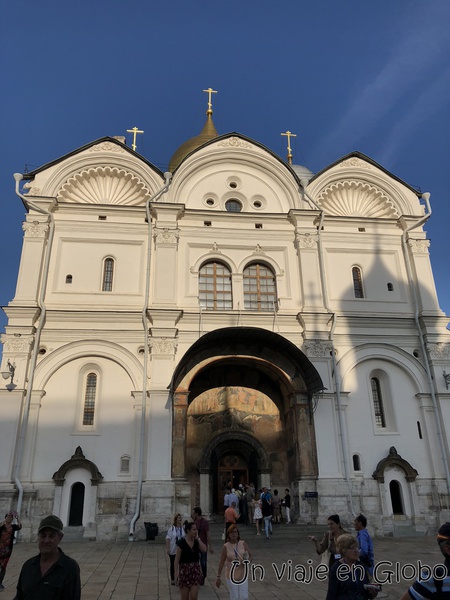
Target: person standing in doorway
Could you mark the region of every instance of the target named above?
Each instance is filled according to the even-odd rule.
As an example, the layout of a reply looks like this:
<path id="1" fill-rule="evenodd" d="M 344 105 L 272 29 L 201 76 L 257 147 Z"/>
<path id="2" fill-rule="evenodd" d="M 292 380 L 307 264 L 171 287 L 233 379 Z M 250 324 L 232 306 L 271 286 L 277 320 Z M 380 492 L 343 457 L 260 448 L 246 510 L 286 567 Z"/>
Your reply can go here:
<path id="1" fill-rule="evenodd" d="M 7 565 L 10 559 L 13 550 L 14 538 L 16 531 L 19 531 L 22 527 L 18 515 L 15 511 L 10 511 L 5 515 L 5 519 L 0 524 L 0 590 L 4 590 L 3 582 L 6 572 Z M 15 518 L 17 523 L 12 523 Z"/>
<path id="2" fill-rule="evenodd" d="M 213 547 L 211 542 L 209 522 L 202 515 L 202 511 L 200 507 L 195 507 L 193 510 L 192 518 L 197 528 L 198 534 L 200 539 L 206 547 L 207 551 L 203 552 L 202 550 L 200 553 L 200 563 L 202 571 L 203 577 L 203 581 L 202 586 L 207 575 L 207 554 L 208 550 L 212 555 L 214 552 Z"/>

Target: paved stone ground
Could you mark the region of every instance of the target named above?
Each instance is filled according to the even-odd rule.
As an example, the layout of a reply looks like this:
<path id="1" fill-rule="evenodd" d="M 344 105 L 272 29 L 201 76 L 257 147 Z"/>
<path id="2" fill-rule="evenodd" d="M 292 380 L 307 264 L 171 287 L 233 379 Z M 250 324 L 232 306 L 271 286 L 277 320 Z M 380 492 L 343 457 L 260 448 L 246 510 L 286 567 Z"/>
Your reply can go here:
<path id="1" fill-rule="evenodd" d="M 179 590 L 170 584 L 168 558 L 165 552 L 163 532 L 154 541 L 114 542 L 63 542 L 61 546 L 67 554 L 76 559 L 81 566 L 82 600 L 179 600 Z M 246 540 L 253 555 L 253 563 L 264 568 L 264 578 L 259 578 L 262 569 L 258 569 L 258 579 L 250 583 L 250 600 L 312 599 L 325 600 L 328 583 L 315 580 L 308 584 L 295 581 L 293 575 L 298 564 L 308 567 L 308 560 L 313 559 L 314 567 L 319 564 L 313 545 L 300 525 L 274 525 L 274 534 L 269 541 L 263 535 L 257 536 L 253 527 L 241 526 L 241 537 Z M 418 559 L 430 566 L 442 561 L 434 536 L 401 538 L 378 538 L 374 540 L 376 560 L 403 564 L 417 564 Z M 221 538 L 222 528 L 218 525 L 212 525 L 212 536 L 215 553 L 208 558 L 208 576 L 205 585 L 200 589 L 199 600 L 229 600 L 225 584 L 218 590 L 214 585 L 222 542 Z M 15 547 L 4 582 L 5 589 L 0 596 L 0 600 L 13 600 L 20 567 L 25 560 L 38 552 L 34 543 L 18 543 Z M 378 596 L 390 599 L 400 598 L 410 583 L 404 580 L 397 581 L 394 575 L 394 583 L 383 585 L 383 592 Z M 282 574 L 283 563 L 286 565 L 284 575 L 277 577 L 276 569 Z M 405 577 L 410 577 L 413 572 L 410 568 Z M 289 566 L 293 568 L 289 578 Z"/>

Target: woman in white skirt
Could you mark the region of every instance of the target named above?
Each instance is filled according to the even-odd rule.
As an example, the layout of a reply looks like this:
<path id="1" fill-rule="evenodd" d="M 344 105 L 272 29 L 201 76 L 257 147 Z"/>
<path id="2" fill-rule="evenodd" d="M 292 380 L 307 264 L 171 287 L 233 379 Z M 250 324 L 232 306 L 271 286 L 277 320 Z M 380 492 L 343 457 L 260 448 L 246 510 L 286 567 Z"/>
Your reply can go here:
<path id="1" fill-rule="evenodd" d="M 221 575 L 224 565 L 226 565 L 226 582 L 230 600 L 248 600 L 248 582 L 250 571 L 249 565 L 252 557 L 246 542 L 240 539 L 239 531 L 236 525 L 231 525 L 226 532 L 227 540 L 222 549 L 218 567 L 216 582 L 216 587 L 220 588 L 221 582 Z"/>
<path id="2" fill-rule="evenodd" d="M 256 526 L 257 534 L 258 535 L 260 535 L 260 525 L 263 518 L 262 511 L 262 503 L 260 499 L 260 495 L 261 494 L 257 493 L 253 501 L 253 509 L 254 515 L 253 519 Z"/>

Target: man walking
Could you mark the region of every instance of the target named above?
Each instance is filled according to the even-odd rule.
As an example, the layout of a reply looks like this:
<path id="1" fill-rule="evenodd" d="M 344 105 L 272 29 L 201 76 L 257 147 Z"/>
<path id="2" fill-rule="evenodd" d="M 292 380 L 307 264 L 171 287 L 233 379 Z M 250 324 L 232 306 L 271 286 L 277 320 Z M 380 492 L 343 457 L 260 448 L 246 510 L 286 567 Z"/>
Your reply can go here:
<path id="1" fill-rule="evenodd" d="M 272 534 L 272 497 L 267 487 L 263 487 L 262 493 L 260 497 L 262 502 L 262 506 L 261 506 L 264 523 L 264 527 L 265 531 L 266 539 L 269 539 L 269 533 Z"/>
<path id="2" fill-rule="evenodd" d="M 354 521 L 354 526 L 356 530 L 359 549 L 359 559 L 368 569 L 371 576 L 373 574 L 374 564 L 373 542 L 366 528 L 367 524 L 367 519 L 363 514 L 359 514 Z"/>
<path id="3" fill-rule="evenodd" d="M 59 546 L 63 536 L 63 525 L 60 519 L 53 514 L 44 518 L 40 523 L 38 531 L 38 542 L 39 554 L 25 562 L 21 570 L 17 586 L 16 600 L 52 600 L 58 598 L 64 598 L 64 600 L 80 600 L 81 596 L 80 570 L 77 562 L 63 553 Z"/>
<path id="4" fill-rule="evenodd" d="M 195 507 L 193 510 L 192 518 L 197 528 L 198 534 L 200 539 L 207 548 L 206 552 L 200 552 L 200 563 L 202 571 L 203 577 L 203 585 L 207 575 L 207 551 L 208 551 L 213 555 L 214 551 L 211 543 L 209 522 L 202 515 L 202 509 L 199 507 Z"/>

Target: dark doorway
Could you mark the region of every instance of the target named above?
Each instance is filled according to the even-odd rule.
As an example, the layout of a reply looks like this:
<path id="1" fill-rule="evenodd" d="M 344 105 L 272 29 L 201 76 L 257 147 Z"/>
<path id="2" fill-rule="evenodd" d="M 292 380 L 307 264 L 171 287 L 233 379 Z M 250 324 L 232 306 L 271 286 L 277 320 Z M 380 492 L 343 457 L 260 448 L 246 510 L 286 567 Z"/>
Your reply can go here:
<path id="1" fill-rule="evenodd" d="M 404 508 L 403 503 L 402 492 L 401 487 L 399 482 L 395 480 L 392 480 L 389 485 L 392 507 L 394 515 L 404 515 Z"/>
<path id="2" fill-rule="evenodd" d="M 78 482 L 73 485 L 71 492 L 71 497 L 69 515 L 69 519 L 68 526 L 81 526 L 83 523 L 83 512 L 84 504 L 85 488 L 84 483 Z"/>

